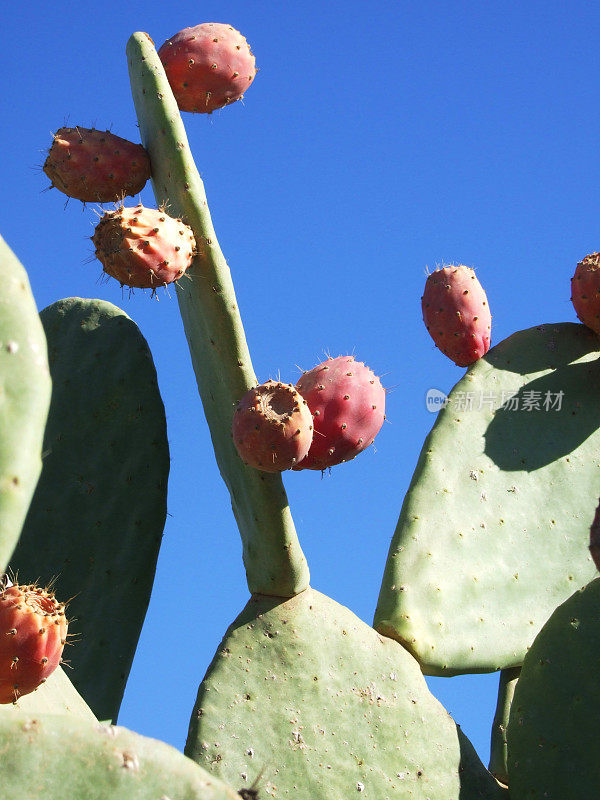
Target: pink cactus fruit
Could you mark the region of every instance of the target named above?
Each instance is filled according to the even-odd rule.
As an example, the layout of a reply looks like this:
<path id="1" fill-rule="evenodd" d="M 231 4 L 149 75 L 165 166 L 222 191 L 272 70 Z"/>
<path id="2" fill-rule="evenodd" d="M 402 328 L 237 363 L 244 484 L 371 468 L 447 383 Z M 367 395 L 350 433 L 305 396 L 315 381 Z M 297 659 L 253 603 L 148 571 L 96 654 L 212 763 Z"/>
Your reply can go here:
<path id="1" fill-rule="evenodd" d="M 102 131 L 80 127 L 68 128 L 64 127 L 55 132 L 43 170 L 54 186 L 70 197 L 86 202 L 116 202 L 127 196 L 139 193 L 150 177 L 150 163 L 148 155 L 144 147 L 117 136 L 108 131 Z"/>
<path id="2" fill-rule="evenodd" d="M 255 58 L 245 37 L 230 25 L 219 23 L 205 23 L 185 28 L 166 41 L 160 48 L 158 52 L 177 103 L 182 111 L 208 113 L 241 99 L 256 75 Z"/>
<path id="3" fill-rule="evenodd" d="M 14 703 L 19 697 L 34 692 L 59 665 L 66 640 L 68 624 L 65 614 L 65 605 L 57 602 L 53 594 L 35 585 L 11 585 L 0 590 L 0 704 Z"/>
<path id="4" fill-rule="evenodd" d="M 313 419 L 307 404 L 293 385 L 271 380 L 249 390 L 239 402 L 234 413 L 232 427 L 233 440 L 239 455 L 246 464 L 266 472 L 279 472 L 289 469 L 303 459 L 309 451 L 313 434 Z"/>
<path id="5" fill-rule="evenodd" d="M 364 364 L 355 360 L 353 356 L 341 356 L 329 359 L 303 374 L 295 386 L 308 404 L 314 420 L 314 432 L 312 444 L 307 456 L 294 469 L 305 469 L 322 470 L 352 459 L 366 448 L 372 444 L 385 419 L 385 391 L 378 377 Z"/>
<path id="6" fill-rule="evenodd" d="M 174 219 L 161 210 L 147 208 L 140 204 L 135 207 L 120 207 L 114 211 L 106 212 L 100 220 L 92 237 L 96 255 L 103 265 L 104 272 L 118 280 L 121 284 L 129 287 L 154 289 L 172 283 L 182 277 L 192 262 L 196 249 L 194 235 L 190 227 L 178 219 Z"/>
<path id="7" fill-rule="evenodd" d="M 573 277 L 571 281 L 571 299 L 577 315 L 580 321 L 596 333 L 600 335 L 600 253 L 593 253 L 586 256 L 582 261 L 578 263 Z"/>
<path id="8" fill-rule="evenodd" d="M 422 311 L 425 324 L 437 347 L 458 366 L 466 367 L 478 360 L 489 350 L 491 339 L 491 315 L 486 295 L 472 268 L 462 265 L 451 265 L 436 270 L 428 275 L 422 299 Z"/>

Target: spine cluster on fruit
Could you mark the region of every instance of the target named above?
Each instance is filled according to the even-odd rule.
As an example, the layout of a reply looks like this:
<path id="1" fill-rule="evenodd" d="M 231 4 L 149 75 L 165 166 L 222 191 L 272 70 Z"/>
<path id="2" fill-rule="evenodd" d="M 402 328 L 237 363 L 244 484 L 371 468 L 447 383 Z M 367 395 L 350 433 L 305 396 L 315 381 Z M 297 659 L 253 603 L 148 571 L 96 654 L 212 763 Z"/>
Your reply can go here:
<path id="1" fill-rule="evenodd" d="M 232 429 L 233 441 L 241 458 L 246 464 L 266 472 L 279 472 L 290 469 L 305 458 L 311 445 L 313 429 L 313 419 L 306 402 L 292 385 L 271 380 L 248 391 L 237 405 L 233 419 Z"/>
<path id="2" fill-rule="evenodd" d="M 574 274 L 571 280 L 571 300 L 577 315 L 581 322 L 600 336 L 600 253 L 596 252 L 588 255 L 578 263 Z"/>
<path id="3" fill-rule="evenodd" d="M 220 23 L 205 23 L 184 29 L 168 39 L 161 47 L 158 53 L 180 110 L 198 113 L 209 113 L 240 100 L 256 76 L 255 58 L 245 37 L 232 26 Z"/>

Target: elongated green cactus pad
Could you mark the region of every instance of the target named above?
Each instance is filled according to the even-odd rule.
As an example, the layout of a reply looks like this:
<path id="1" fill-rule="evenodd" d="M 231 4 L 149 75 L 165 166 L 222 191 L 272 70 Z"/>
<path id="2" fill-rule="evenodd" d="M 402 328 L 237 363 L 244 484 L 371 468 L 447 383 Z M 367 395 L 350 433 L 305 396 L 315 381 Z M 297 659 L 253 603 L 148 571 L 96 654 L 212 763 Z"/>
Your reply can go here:
<path id="1" fill-rule="evenodd" d="M 54 304 L 40 313 L 46 333 L 53 384 L 53 394 L 44 444 L 46 452 L 43 471 L 11 567 L 29 580 L 36 579 L 44 583 L 55 577 L 54 590 L 60 601 L 72 599 L 67 608 L 73 644 L 65 654 L 73 668 L 68 675 L 99 719 L 115 719 L 149 600 L 165 518 L 169 456 L 164 409 L 158 389 L 154 365 L 148 346 L 134 322 L 117 307 L 105 301 L 70 298 Z"/>
<path id="2" fill-rule="evenodd" d="M 470 368 L 451 393 L 423 447 L 391 545 L 375 618 L 375 628 L 405 645 L 429 675 L 489 671 L 521 664 L 528 646 L 556 606 L 593 577 L 595 569 L 588 552 L 589 531 L 600 491 L 600 339 L 583 325 L 566 323 L 545 325 L 513 334 Z"/>
<path id="3" fill-rule="evenodd" d="M 536 638 L 525 659 L 515 691 L 508 727 L 508 764 L 511 800 L 580 800 L 599 797 L 600 788 L 600 760 L 598 756 L 598 728 L 600 716 L 600 682 L 598 678 L 600 659 L 600 579 L 596 579 L 557 608 Z"/>
<path id="4" fill-rule="evenodd" d="M 0 236 L 0 280 L 2 287 L 0 298 L 0 574 L 4 571 L 19 537 L 41 469 L 42 444 L 51 388 L 44 335 L 25 269 Z"/>
<path id="5" fill-rule="evenodd" d="M 289 600 L 254 596 L 227 632 L 201 686 L 191 721 L 186 751 L 194 760 L 233 785 L 249 785 L 258 778 L 259 796 L 300 800 L 337 800 L 358 796 L 378 799 L 406 798 L 440 800 L 505 797 L 502 791 L 482 765 L 472 748 L 439 702 L 429 693 L 416 661 L 397 643 L 381 636 L 345 608 L 311 588 Z"/>
<path id="6" fill-rule="evenodd" d="M 203 770 L 172 747 L 124 729 L 63 716 L 22 714 L 4 715 L 0 713 L 0 749 L 2 753 L 1 780 L 4 797 L 31 800 L 240 800 L 237 792 Z"/>

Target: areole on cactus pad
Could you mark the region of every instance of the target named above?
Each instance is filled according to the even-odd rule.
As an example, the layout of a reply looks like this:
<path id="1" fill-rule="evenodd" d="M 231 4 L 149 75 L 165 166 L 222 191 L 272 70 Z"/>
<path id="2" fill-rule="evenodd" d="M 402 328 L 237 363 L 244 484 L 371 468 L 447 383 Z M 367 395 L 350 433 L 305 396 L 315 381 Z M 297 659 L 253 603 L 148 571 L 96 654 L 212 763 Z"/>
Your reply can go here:
<path id="1" fill-rule="evenodd" d="M 491 339 L 491 314 L 485 293 L 473 269 L 463 265 L 451 265 L 436 270 L 428 275 L 422 299 L 422 309 L 424 322 L 437 347 L 458 366 L 466 367 L 478 360 L 489 350 Z"/>
<path id="2" fill-rule="evenodd" d="M 323 470 L 353 458 L 372 444 L 385 419 L 385 391 L 378 377 L 364 364 L 355 360 L 353 356 L 341 356 L 329 359 L 303 374 L 295 386 L 306 401 L 313 416 L 314 431 L 312 443 L 308 454 L 294 469 L 306 469 Z"/>
<path id="3" fill-rule="evenodd" d="M 144 147 L 117 136 L 109 131 L 103 131 L 76 126 L 60 128 L 54 135 L 43 170 L 54 186 L 68 196 L 84 202 L 115 202 L 141 191 L 150 176 L 150 160 Z"/>
<path id="4" fill-rule="evenodd" d="M 195 239 L 191 228 L 180 220 L 170 217 L 164 210 L 147 208 L 140 203 L 134 207 L 120 207 L 113 211 L 106 212 L 96 227 L 92 240 L 96 248 L 95 253 L 103 265 L 104 272 L 118 280 L 121 284 L 134 288 L 156 288 L 172 283 L 182 277 L 191 264 L 196 251 Z"/>
<path id="5" fill-rule="evenodd" d="M 65 614 L 65 604 L 57 602 L 53 593 L 35 585 L 2 585 L 0 592 L 0 704 L 16 702 L 20 696 L 28 694 L 40 686 L 59 665 L 66 640 L 68 625 Z"/>

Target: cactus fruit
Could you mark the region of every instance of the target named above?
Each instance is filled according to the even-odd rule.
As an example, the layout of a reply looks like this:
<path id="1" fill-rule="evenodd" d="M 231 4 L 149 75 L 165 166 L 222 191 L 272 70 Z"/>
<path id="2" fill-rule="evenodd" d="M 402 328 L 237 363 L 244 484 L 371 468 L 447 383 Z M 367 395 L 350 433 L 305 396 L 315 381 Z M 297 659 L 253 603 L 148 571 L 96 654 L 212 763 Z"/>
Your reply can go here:
<path id="1" fill-rule="evenodd" d="M 189 267 L 196 252 L 195 240 L 191 228 L 180 220 L 170 217 L 162 210 L 146 208 L 141 203 L 134 207 L 120 207 L 114 211 L 106 212 L 96 227 L 92 240 L 96 249 L 96 255 L 103 265 L 104 272 L 115 278 L 123 285 L 135 288 L 155 288 L 172 283 L 180 278 Z"/>
<path id="2" fill-rule="evenodd" d="M 73 620 L 70 629 L 86 646 L 71 648 L 69 677 L 99 720 L 116 719 L 150 597 L 167 509 L 167 487 L 170 463 L 165 413 L 150 348 L 136 324 L 120 309 L 107 301 L 65 297 L 42 310 L 39 315 L 47 341 L 53 392 L 43 444 L 43 469 L 9 568 L 16 574 L 37 576 L 42 584 L 52 581 L 58 597 L 72 597 L 69 607 Z"/>
<path id="3" fill-rule="evenodd" d="M 255 59 L 244 36 L 230 25 L 219 23 L 204 23 L 196 26 L 185 28 L 166 41 L 158 52 L 180 110 L 192 112 L 208 113 L 241 99 L 246 89 L 252 82 L 256 74 Z"/>
<path id="4" fill-rule="evenodd" d="M 289 469 L 307 456 L 313 437 L 313 419 L 306 401 L 292 385 L 271 380 L 249 390 L 239 402 L 234 413 L 232 428 L 233 440 L 239 455 L 246 464 L 266 472 L 279 472 Z"/>
<path id="5" fill-rule="evenodd" d="M 307 469 L 322 470 L 354 458 L 359 453 L 372 444 L 385 419 L 385 392 L 378 377 L 364 363 L 355 361 L 353 356 L 341 356 L 329 359 L 303 374 L 295 386 L 306 401 L 313 416 L 314 424 L 313 440 L 307 456 L 294 469 Z"/>
<path id="6" fill-rule="evenodd" d="M 577 266 L 571 282 L 571 299 L 579 320 L 596 333 L 600 335 L 600 252 L 587 255 Z"/>
<path id="7" fill-rule="evenodd" d="M 68 196 L 86 202 L 115 202 L 141 191 L 150 176 L 150 163 L 148 155 L 144 147 L 117 136 L 111 132 L 77 127 L 71 128 L 61 128 L 54 135 L 43 170 L 54 186 Z"/>
<path id="8" fill-rule="evenodd" d="M 491 338 L 491 314 L 485 293 L 472 268 L 462 265 L 450 265 L 436 270 L 428 275 L 422 299 L 422 309 L 424 322 L 437 347 L 458 366 L 466 367 L 478 360 L 489 350 Z"/>
<path id="9" fill-rule="evenodd" d="M 31 693 L 56 669 L 60 662 L 66 639 L 68 624 L 65 615 L 65 606 L 57 602 L 52 592 L 34 585 L 4 585 L 0 594 L 0 704 L 15 702 L 21 696 Z"/>

